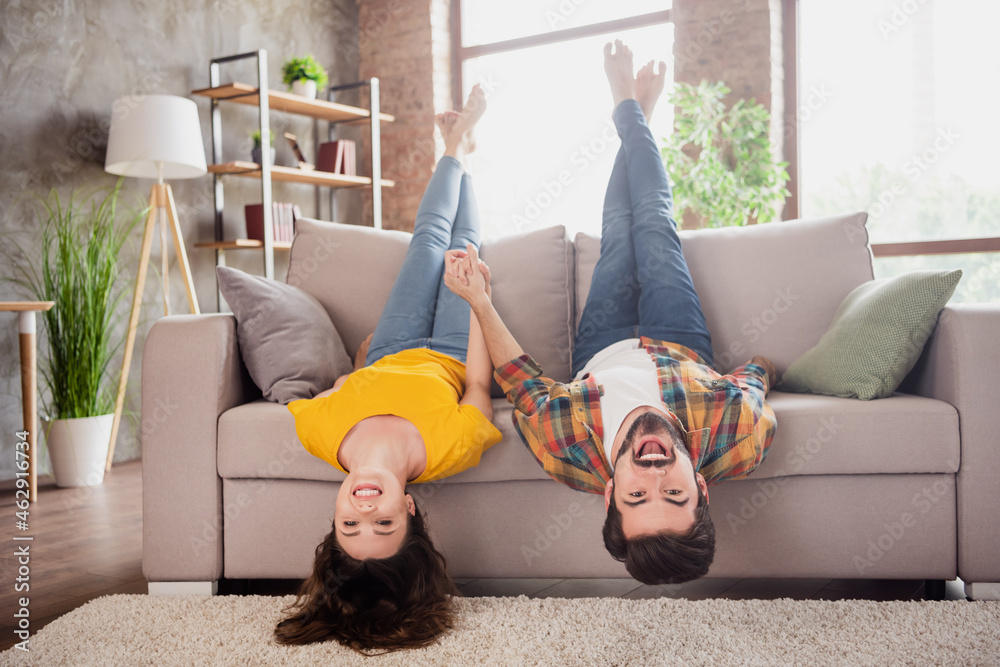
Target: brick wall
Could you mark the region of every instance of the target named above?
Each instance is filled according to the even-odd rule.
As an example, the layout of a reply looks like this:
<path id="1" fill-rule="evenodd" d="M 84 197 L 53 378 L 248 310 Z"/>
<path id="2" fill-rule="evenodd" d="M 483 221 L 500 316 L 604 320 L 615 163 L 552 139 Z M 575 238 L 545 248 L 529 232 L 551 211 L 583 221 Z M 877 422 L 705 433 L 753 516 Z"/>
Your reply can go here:
<path id="1" fill-rule="evenodd" d="M 365 78 L 377 76 L 380 80 L 382 110 L 397 117 L 395 122 L 382 125 L 382 160 L 384 177 L 395 181 L 395 187 L 383 190 L 383 228 L 412 231 L 417 208 L 438 156 L 443 150 L 435 136 L 434 111 L 451 107 L 450 26 L 449 0 L 358 0 L 359 20 L 360 77 Z M 370 224 L 370 208 L 366 202 L 365 224 Z M 367 144 L 362 154 L 368 155 Z"/>

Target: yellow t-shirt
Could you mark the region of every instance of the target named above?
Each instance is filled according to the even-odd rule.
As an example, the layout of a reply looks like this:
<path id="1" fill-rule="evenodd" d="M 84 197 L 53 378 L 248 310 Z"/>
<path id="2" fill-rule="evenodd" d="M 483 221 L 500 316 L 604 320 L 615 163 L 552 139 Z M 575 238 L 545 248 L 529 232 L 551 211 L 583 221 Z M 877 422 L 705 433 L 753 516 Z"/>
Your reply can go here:
<path id="1" fill-rule="evenodd" d="M 426 469 L 414 482 L 425 482 L 450 476 L 478 464 L 482 453 L 502 439 L 501 434 L 477 407 L 458 404 L 465 390 L 465 364 L 451 357 L 426 348 L 406 350 L 384 357 L 374 364 L 350 375 L 339 390 L 325 397 L 293 401 L 287 406 L 295 418 L 297 435 L 307 451 L 343 471 L 337 459 L 340 444 L 350 429 L 363 419 L 378 415 L 396 415 L 413 423 L 423 438 L 427 456 Z"/>

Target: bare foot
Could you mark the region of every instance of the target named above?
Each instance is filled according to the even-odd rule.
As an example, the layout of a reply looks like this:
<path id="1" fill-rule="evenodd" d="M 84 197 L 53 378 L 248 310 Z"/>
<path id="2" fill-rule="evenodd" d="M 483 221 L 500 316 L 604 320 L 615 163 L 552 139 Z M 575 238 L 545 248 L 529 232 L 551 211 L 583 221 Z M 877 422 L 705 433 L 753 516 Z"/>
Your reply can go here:
<path id="1" fill-rule="evenodd" d="M 449 110 L 435 115 L 435 123 L 444 138 L 452 132 L 452 128 L 459 117 L 459 112 Z"/>
<path id="2" fill-rule="evenodd" d="M 633 55 L 630 49 L 619 40 L 615 40 L 613 54 L 611 42 L 604 46 L 604 64 L 613 97 L 614 107 L 618 106 L 623 101 L 629 99 L 635 99 L 636 93 L 636 84 L 633 72 Z"/>
<path id="3" fill-rule="evenodd" d="M 665 82 L 666 65 L 661 60 L 658 73 L 654 68 L 654 61 L 651 60 L 639 70 L 636 76 L 636 98 L 641 107 L 647 122 L 650 120 L 656 103 L 663 91 Z"/>
<path id="4" fill-rule="evenodd" d="M 475 151 L 474 127 L 485 112 L 487 106 L 485 94 L 478 83 L 473 88 L 461 112 L 445 112 L 443 123 L 439 124 L 445 143 L 445 155 L 449 155 L 459 158 Z"/>

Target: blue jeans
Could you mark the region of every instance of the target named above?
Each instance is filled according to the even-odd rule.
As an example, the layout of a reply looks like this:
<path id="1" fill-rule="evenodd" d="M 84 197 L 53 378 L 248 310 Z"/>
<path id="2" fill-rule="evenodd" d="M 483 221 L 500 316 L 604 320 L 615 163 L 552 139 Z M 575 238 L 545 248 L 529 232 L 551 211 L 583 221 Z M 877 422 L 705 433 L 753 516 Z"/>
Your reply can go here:
<path id="1" fill-rule="evenodd" d="M 615 161 L 604 202 L 600 257 L 596 266 L 587 300 L 576 335 L 573 352 L 573 371 L 574 377 L 597 352 L 621 340 L 642 336 L 683 345 L 696 351 L 710 366 L 713 362 L 711 338 L 683 253 L 673 217 L 672 194 L 660 153 L 637 102 L 627 99 L 615 109 L 613 116 L 622 144 Z"/>
<path id="2" fill-rule="evenodd" d="M 478 248 L 480 240 L 480 221 L 470 178 L 456 159 L 446 156 L 441 159 L 425 191 L 419 207 L 413 233 L 405 259 L 376 328 L 365 361 L 369 365 L 388 355 L 412 348 L 429 348 L 465 362 L 467 353 L 470 319 L 470 305 L 450 291 L 443 283 L 445 252 L 450 249 L 464 249 L 469 242 Z"/>

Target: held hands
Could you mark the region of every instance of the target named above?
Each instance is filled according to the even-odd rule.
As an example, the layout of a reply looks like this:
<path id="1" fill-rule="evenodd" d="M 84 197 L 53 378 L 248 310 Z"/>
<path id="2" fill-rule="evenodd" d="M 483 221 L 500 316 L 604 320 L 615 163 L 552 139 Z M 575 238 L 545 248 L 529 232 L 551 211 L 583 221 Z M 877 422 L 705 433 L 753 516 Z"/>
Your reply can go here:
<path id="1" fill-rule="evenodd" d="M 466 251 L 458 250 L 450 250 L 446 252 L 444 281 L 451 291 L 473 305 L 480 299 L 491 299 L 491 274 L 488 266 L 479 259 L 478 253 L 473 245 L 469 244 Z"/>

